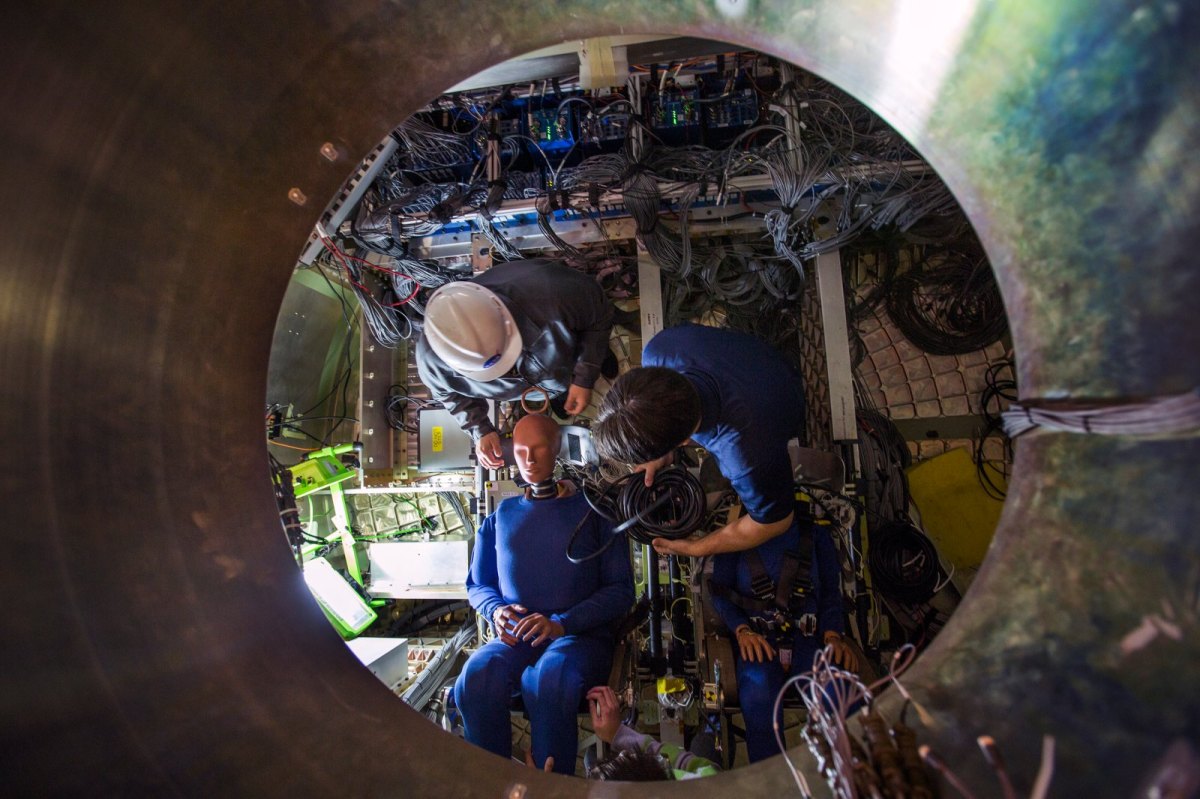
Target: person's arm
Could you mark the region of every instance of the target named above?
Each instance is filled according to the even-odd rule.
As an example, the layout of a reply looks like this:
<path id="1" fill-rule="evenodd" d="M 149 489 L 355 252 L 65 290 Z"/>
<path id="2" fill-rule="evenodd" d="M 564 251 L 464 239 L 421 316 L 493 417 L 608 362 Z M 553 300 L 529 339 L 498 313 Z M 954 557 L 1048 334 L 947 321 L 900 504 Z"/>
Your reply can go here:
<path id="1" fill-rule="evenodd" d="M 681 747 L 662 744 L 650 736 L 638 732 L 620 722 L 620 705 L 614 692 L 607 686 L 598 686 L 588 690 L 587 697 L 594 731 L 598 738 L 617 750 L 631 749 L 665 757 L 670 761 L 673 769 L 701 776 L 716 773 L 720 769 L 709 760 L 697 756 Z"/>
<path id="2" fill-rule="evenodd" d="M 720 769 L 716 764 L 677 745 L 662 743 L 647 734 L 639 733 L 622 723 L 610 743 L 616 751 L 631 749 L 656 755 L 666 758 L 673 769 L 698 776 L 707 776 L 718 773 Z"/>
<path id="3" fill-rule="evenodd" d="M 437 356 L 424 338 L 417 343 L 416 363 L 421 382 L 428 388 L 433 399 L 442 404 L 464 431 L 477 441 L 484 436 L 496 432 L 489 418 L 487 400 L 462 394 L 459 390 L 466 381 L 447 367 Z"/>
<path id="4" fill-rule="evenodd" d="M 761 523 L 746 515 L 702 538 L 671 540 L 659 538 L 653 540 L 652 544 L 659 554 L 672 554 L 693 557 L 698 557 L 735 552 L 751 549 L 785 532 L 791 525 L 794 514 L 790 513 L 782 519 L 768 523 Z"/>
<path id="5" fill-rule="evenodd" d="M 596 281 L 571 269 L 570 284 L 565 286 L 561 295 L 561 310 L 563 321 L 578 337 L 578 356 L 573 367 L 572 384 L 590 390 L 594 385 L 600 373 L 601 365 L 608 349 L 614 314 L 614 308 Z"/>
<path id="6" fill-rule="evenodd" d="M 472 560 L 466 582 L 469 602 L 478 614 L 494 625 L 494 614 L 501 607 L 507 604 L 498 587 L 499 583 L 495 544 L 495 514 L 485 519 L 477 532 Z"/>
<path id="7" fill-rule="evenodd" d="M 599 559 L 600 583 L 598 590 L 565 612 L 551 615 L 551 620 L 560 624 L 568 635 L 586 632 L 618 620 L 626 614 L 634 601 L 633 583 L 628 550 L 623 538 L 614 543 Z M 593 515 L 590 521 L 594 530 L 594 539 L 605 543 L 612 535 L 611 524 L 600 520 Z"/>

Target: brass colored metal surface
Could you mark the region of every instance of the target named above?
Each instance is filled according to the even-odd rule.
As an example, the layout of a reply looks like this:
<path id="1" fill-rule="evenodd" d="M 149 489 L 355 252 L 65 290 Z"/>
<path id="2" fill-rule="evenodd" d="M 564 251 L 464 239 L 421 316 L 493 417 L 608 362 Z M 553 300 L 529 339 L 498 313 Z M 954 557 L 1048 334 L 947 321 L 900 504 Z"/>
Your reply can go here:
<path id="1" fill-rule="evenodd" d="M 1005 294 L 1025 397 L 1171 394 L 1200 384 L 1199 269 L 1200 151 L 1200 6 L 1181 2 L 892 2 L 877 0 L 564 0 L 555 4 L 261 0 L 255 3 L 27 3 L 7 11 L 0 131 L 0 392 L 5 430 L 3 604 L 0 772 L 6 792 L 501 797 L 518 781 L 535 797 L 602 795 L 785 795 L 795 789 L 779 759 L 692 785 L 601 786 L 529 772 L 439 734 L 359 667 L 310 601 L 283 542 L 266 468 L 261 416 L 274 318 L 300 244 L 356 156 L 323 157 L 326 142 L 344 154 L 364 154 L 397 122 L 446 86 L 520 52 L 583 36 L 656 32 L 724 39 L 786 58 L 862 98 L 913 142 L 956 192 L 985 242 Z M 935 724 L 922 732 L 973 784 L 991 785 L 972 739 L 991 733 L 1027 789 L 1043 732 L 1059 740 L 1055 796 L 1127 796 L 1174 739 L 1200 740 L 1197 498 L 1197 440 L 1135 441 L 1048 435 L 1022 439 L 1007 508 L 987 563 L 952 621 L 908 679 Z"/>

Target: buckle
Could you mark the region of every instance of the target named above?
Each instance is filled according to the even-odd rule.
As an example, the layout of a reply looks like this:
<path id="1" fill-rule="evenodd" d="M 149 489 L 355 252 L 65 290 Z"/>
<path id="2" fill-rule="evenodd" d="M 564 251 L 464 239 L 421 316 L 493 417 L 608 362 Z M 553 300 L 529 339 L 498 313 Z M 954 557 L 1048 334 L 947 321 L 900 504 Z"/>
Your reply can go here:
<path id="1" fill-rule="evenodd" d="M 770 598 L 774 596 L 775 587 L 773 581 L 769 578 L 764 576 L 759 579 L 751 581 L 751 590 L 756 598 L 764 599 L 765 598 Z"/>
<path id="2" fill-rule="evenodd" d="M 810 613 L 806 613 L 797 619 L 797 624 L 802 634 L 809 637 L 813 636 L 817 631 L 818 622 L 816 614 Z"/>

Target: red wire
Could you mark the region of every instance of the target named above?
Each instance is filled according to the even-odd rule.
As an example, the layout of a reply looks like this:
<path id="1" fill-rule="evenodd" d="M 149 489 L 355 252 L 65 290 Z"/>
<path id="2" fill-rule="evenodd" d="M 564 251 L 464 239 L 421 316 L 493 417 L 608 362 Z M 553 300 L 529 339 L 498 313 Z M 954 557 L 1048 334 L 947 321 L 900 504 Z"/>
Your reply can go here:
<path id="1" fill-rule="evenodd" d="M 340 262 L 350 283 L 366 293 L 370 293 L 366 287 L 354 279 L 350 272 L 349 265 L 346 259 L 356 261 L 372 269 L 388 273 L 414 283 L 414 289 L 406 298 L 397 303 L 391 304 L 385 307 L 397 307 L 408 303 L 419 293 L 421 286 L 413 277 L 405 273 L 382 266 L 341 251 L 329 237 L 322 237 L 321 241 Z"/>

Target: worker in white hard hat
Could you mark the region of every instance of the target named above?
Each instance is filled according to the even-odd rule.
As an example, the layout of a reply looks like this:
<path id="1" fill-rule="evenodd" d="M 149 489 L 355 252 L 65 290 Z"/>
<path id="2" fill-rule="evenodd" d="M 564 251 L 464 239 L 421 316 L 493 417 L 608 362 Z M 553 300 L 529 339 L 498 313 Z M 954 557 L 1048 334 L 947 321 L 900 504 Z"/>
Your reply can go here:
<path id="1" fill-rule="evenodd" d="M 552 259 L 534 259 L 498 264 L 472 280 L 448 283 L 434 292 L 427 303 L 423 331 L 417 345 L 416 361 L 422 381 L 474 439 L 479 462 L 490 469 L 504 466 L 500 438 L 489 418 L 486 400 L 518 400 L 529 388 L 541 388 L 569 416 L 587 409 L 593 387 L 609 354 L 608 343 L 615 310 L 595 280 Z M 605 370 L 615 376 L 615 361 L 610 361 Z"/>

